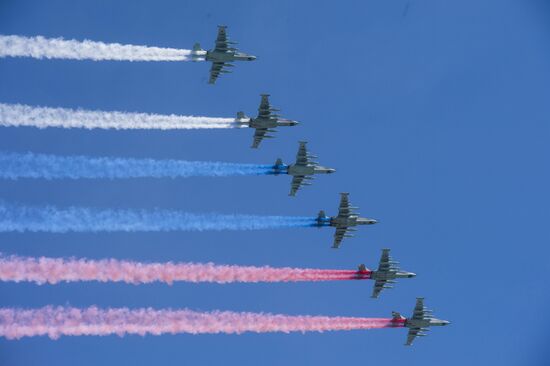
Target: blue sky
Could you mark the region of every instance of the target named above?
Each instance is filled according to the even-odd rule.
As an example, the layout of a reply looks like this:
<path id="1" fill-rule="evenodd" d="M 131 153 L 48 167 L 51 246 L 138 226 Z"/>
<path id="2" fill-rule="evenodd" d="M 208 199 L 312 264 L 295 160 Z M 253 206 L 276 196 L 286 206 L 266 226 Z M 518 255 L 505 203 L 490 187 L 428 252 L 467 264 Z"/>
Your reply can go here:
<path id="1" fill-rule="evenodd" d="M 231 364 L 254 365 L 402 362 L 410 365 L 517 364 L 546 365 L 548 358 L 548 274 L 549 157 L 550 9 L 541 1 L 348 1 L 339 3 L 280 1 L 154 1 L 0 1 L 0 34 L 38 35 L 191 49 L 194 41 L 211 48 L 218 23 L 225 25 L 242 50 L 259 56 L 256 62 L 237 65 L 233 74 L 223 76 L 215 86 L 207 85 L 207 63 L 143 63 L 13 59 L 0 59 L 0 102 L 63 107 L 232 117 L 239 109 L 254 115 L 262 92 L 268 92 L 285 117 L 303 122 L 295 128 L 283 128 L 257 151 L 250 149 L 252 130 L 154 132 L 5 128 L 0 132 L 0 145 L 5 151 L 261 163 L 294 159 L 298 139 L 307 139 L 322 164 L 337 168 L 337 174 L 319 178 L 294 199 L 288 198 L 289 176 L 126 180 L 114 181 L 0 181 L 0 199 L 31 204 L 77 205 L 104 208 L 168 208 L 188 211 L 277 215 L 314 215 L 321 209 L 335 214 L 339 192 L 347 190 L 364 215 L 380 219 L 380 224 L 362 230 L 338 251 L 330 250 L 331 230 L 301 229 L 247 232 L 74 234 L 0 234 L 1 251 L 10 254 L 132 259 L 146 261 L 209 261 L 232 264 L 340 268 L 353 268 L 360 263 L 375 267 L 382 247 L 389 247 L 404 269 L 418 273 L 417 279 L 401 281 L 377 300 L 369 299 L 372 282 L 233 285 L 173 285 L 75 284 L 51 286 L 0 283 L 0 306 L 35 307 L 54 304 L 175 308 L 244 310 L 281 313 L 384 317 L 394 309 L 409 316 L 416 296 L 423 296 L 436 315 L 454 322 L 450 327 L 435 329 L 411 348 L 404 347 L 405 329 L 308 334 L 187 335 L 152 337 L 66 337 L 54 342 L 44 337 L 12 341 L 0 340 L 0 363 L 7 365 Z"/>

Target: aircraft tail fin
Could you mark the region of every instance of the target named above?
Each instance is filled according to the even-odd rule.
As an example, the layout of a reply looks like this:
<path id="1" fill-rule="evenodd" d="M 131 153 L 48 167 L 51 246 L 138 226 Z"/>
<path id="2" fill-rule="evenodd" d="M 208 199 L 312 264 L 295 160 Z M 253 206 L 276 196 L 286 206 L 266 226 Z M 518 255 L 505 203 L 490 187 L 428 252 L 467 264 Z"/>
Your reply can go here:
<path id="1" fill-rule="evenodd" d="M 361 272 L 366 272 L 367 270 L 365 264 L 360 264 L 358 267 L 358 271 Z"/>
<path id="2" fill-rule="evenodd" d="M 283 174 L 288 172 L 287 168 L 284 164 L 281 158 L 278 158 L 275 162 L 273 169 L 275 175 Z"/>
<path id="3" fill-rule="evenodd" d="M 238 111 L 236 117 L 236 122 L 241 123 L 239 124 L 244 125 L 250 127 L 251 127 L 250 125 L 251 119 L 247 116 L 246 116 L 244 112 L 240 111 Z"/>
<path id="4" fill-rule="evenodd" d="M 326 215 L 324 210 L 320 210 L 316 219 L 317 223 L 317 224 L 319 227 L 328 225 L 330 220 L 329 219 Z"/>
<path id="5" fill-rule="evenodd" d="M 192 61 L 203 61 L 207 58 L 206 57 L 207 52 L 201 48 L 201 47 L 200 43 L 195 43 L 192 50 L 191 54 L 192 58 Z"/>
<path id="6" fill-rule="evenodd" d="M 398 312 L 392 311 L 392 320 L 396 321 L 397 320 L 401 320 L 406 319 Z"/>

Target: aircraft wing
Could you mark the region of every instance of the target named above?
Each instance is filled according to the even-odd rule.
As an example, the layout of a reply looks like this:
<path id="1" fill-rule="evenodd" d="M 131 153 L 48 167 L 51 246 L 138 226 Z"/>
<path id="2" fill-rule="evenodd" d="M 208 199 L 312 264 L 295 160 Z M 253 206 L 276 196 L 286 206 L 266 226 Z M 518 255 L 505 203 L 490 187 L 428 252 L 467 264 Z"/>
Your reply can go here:
<path id="1" fill-rule="evenodd" d="M 392 258 L 389 254 L 390 250 L 388 249 L 384 249 L 383 248 L 381 257 L 379 262 L 378 271 L 386 272 L 391 270 L 393 267 L 391 261 Z"/>
<path id="2" fill-rule="evenodd" d="M 269 99 L 269 95 L 267 94 L 262 94 L 261 96 L 261 100 L 260 105 L 258 109 L 258 118 L 266 119 L 275 117 L 277 116 L 272 113 L 273 112 L 278 110 L 274 108 L 270 105 Z"/>
<path id="3" fill-rule="evenodd" d="M 424 298 L 417 298 L 414 310 L 411 319 L 418 320 L 423 320 L 431 318 L 431 310 L 427 309 L 424 305 Z M 429 329 L 420 327 L 413 327 L 409 329 L 406 345 L 411 345 L 415 338 L 419 336 L 424 336 L 428 335 L 425 332 Z"/>
<path id="4" fill-rule="evenodd" d="M 355 207 L 352 207 L 350 203 L 348 198 L 349 194 L 347 193 L 341 193 L 341 197 L 338 216 L 341 217 L 346 217 L 346 218 L 355 213 L 354 211 L 353 211 Z"/>
<path id="5" fill-rule="evenodd" d="M 258 148 L 262 140 L 266 137 L 267 129 L 263 128 L 256 128 L 254 134 L 252 148 Z"/>
<path id="6" fill-rule="evenodd" d="M 343 239 L 345 236 L 347 232 L 348 227 L 337 227 L 334 236 L 334 240 L 332 248 L 339 248 Z"/>
<path id="7" fill-rule="evenodd" d="M 221 73 L 228 73 L 231 71 L 227 71 L 224 67 L 233 66 L 232 64 L 221 62 L 213 62 L 211 67 L 210 72 L 209 84 L 214 84 Z"/>
<path id="8" fill-rule="evenodd" d="M 412 319 L 422 320 L 425 319 L 429 318 L 430 316 L 431 311 L 427 309 L 424 305 L 424 298 L 417 298 L 416 304 L 414 309 L 413 312 Z"/>
<path id="9" fill-rule="evenodd" d="M 417 336 L 419 336 L 424 335 L 420 332 L 424 329 L 417 327 L 413 327 L 415 328 L 409 328 L 408 334 L 407 336 L 407 340 L 405 344 L 405 345 L 409 346 L 412 345 L 413 342 Z"/>
<path id="10" fill-rule="evenodd" d="M 384 280 L 376 280 L 374 285 L 373 290 L 371 297 L 374 298 L 378 298 L 378 297 L 380 293 L 384 288 L 384 286 L 386 283 L 386 281 Z"/>
<path id="11" fill-rule="evenodd" d="M 306 166 L 309 164 L 315 163 L 311 160 L 311 155 L 309 155 L 307 150 L 306 143 L 305 141 L 300 141 L 299 144 L 299 149 L 296 156 L 296 161 L 295 165 L 302 166 Z"/>
<path id="12" fill-rule="evenodd" d="M 294 176 L 291 183 L 291 189 L 289 195 L 291 196 L 295 196 L 297 191 L 298 191 L 303 183 L 305 177 L 302 175 L 296 175 L 298 176 Z"/>
<path id="13" fill-rule="evenodd" d="M 218 26 L 218 32 L 217 37 L 215 43 L 215 50 L 221 52 L 225 52 L 229 49 L 228 45 L 228 41 L 226 31 L 226 27 L 224 26 Z"/>
<path id="14" fill-rule="evenodd" d="M 390 250 L 388 249 L 383 249 L 379 264 L 377 271 L 380 272 L 388 272 L 394 269 L 393 265 L 391 261 L 392 259 L 389 254 Z M 385 288 L 391 288 L 391 286 L 386 284 L 391 281 L 385 280 L 376 280 L 375 283 L 372 295 L 371 297 L 376 298 L 378 297 L 381 291 Z"/>

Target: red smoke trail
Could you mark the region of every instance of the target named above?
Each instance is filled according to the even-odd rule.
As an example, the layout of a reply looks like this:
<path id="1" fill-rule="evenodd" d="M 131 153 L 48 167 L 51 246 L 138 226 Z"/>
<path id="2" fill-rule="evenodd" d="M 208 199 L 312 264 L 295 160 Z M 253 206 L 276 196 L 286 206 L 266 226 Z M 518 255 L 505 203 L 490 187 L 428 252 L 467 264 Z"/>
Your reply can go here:
<path id="1" fill-rule="evenodd" d="M 224 311 L 198 312 L 185 309 L 181 310 L 157 310 L 146 308 L 132 310 L 127 308 L 103 309 L 92 307 L 83 309 L 68 307 L 47 307 L 30 310 L 4 308 L 0 310 L 0 335 L 8 339 L 17 339 L 28 336 L 39 336 L 46 335 L 53 339 L 66 335 L 78 336 L 83 335 L 117 335 L 122 336 L 126 334 L 153 335 L 187 333 L 191 334 L 216 333 L 239 334 L 245 332 L 263 333 L 268 332 L 294 332 L 351 330 L 398 327 L 403 327 L 403 322 L 394 321 L 390 318 L 369 318 L 310 316 L 294 316 L 254 313 L 241 313 Z"/>
<path id="2" fill-rule="evenodd" d="M 137 284 L 156 282 L 164 282 L 170 284 L 176 281 L 229 283 L 230 282 L 282 282 L 347 280 L 370 279 L 370 271 L 307 269 L 240 266 L 188 263 L 145 263 L 126 261 L 121 261 L 113 259 L 99 260 L 48 258 L 43 257 L 37 258 L 10 256 L 0 258 L 0 281 L 31 281 L 40 284 L 48 283 L 53 284 L 64 281 L 68 282 L 81 281 L 122 282 Z"/>

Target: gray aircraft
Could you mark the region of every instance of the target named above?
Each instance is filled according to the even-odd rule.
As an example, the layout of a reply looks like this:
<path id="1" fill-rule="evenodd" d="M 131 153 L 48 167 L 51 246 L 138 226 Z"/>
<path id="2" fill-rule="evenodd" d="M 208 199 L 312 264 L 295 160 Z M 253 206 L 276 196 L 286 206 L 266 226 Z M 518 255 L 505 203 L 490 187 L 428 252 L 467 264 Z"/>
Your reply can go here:
<path id="1" fill-rule="evenodd" d="M 354 236 L 348 232 L 352 232 L 356 231 L 355 226 L 362 225 L 369 225 L 376 224 L 377 220 L 369 218 L 358 217 L 359 213 L 354 211 L 359 208 L 351 206 L 348 197 L 350 193 L 340 193 L 341 197 L 340 201 L 339 212 L 337 216 L 327 217 L 324 211 L 320 211 L 316 220 L 319 227 L 326 226 L 331 226 L 336 228 L 336 231 L 334 235 L 334 240 L 332 248 L 339 248 L 344 237 L 352 237 Z"/>
<path id="2" fill-rule="evenodd" d="M 375 282 L 371 298 L 377 298 L 382 290 L 393 288 L 392 284 L 396 283 L 395 279 L 404 278 L 411 278 L 416 276 L 416 274 L 411 272 L 401 271 L 398 266 L 399 262 L 393 260 L 393 258 L 389 255 L 390 249 L 382 249 L 382 255 L 379 264 L 378 269 L 373 271 L 369 271 L 364 264 L 361 264 L 358 269 L 358 274 L 367 274 L 370 272 L 369 278 L 376 281 Z"/>
<path id="3" fill-rule="evenodd" d="M 261 101 L 258 110 L 258 116 L 254 118 L 247 117 L 243 112 L 238 112 L 236 121 L 242 125 L 255 129 L 255 135 L 254 133 L 252 148 L 258 148 L 261 142 L 265 138 L 273 138 L 275 137 L 267 134 L 277 132 L 273 129 L 279 126 L 295 126 L 299 122 L 282 118 L 277 114 L 272 112 L 278 112 L 279 110 L 271 106 L 269 102 L 269 94 L 261 94 Z"/>
<path id="4" fill-rule="evenodd" d="M 238 51 L 234 46 L 236 42 L 231 41 L 227 38 L 226 29 L 227 27 L 219 24 L 217 37 L 214 49 L 207 51 L 202 49 L 200 43 L 195 43 L 192 53 L 192 59 L 195 61 L 212 61 L 210 72 L 209 84 L 214 84 L 221 73 L 232 73 L 227 68 L 235 66 L 230 62 L 237 61 L 252 61 L 256 59 L 256 56 L 246 54 Z"/>
<path id="5" fill-rule="evenodd" d="M 413 311 L 413 314 L 411 318 L 406 318 L 397 312 L 392 312 L 393 317 L 392 322 L 395 326 L 404 326 L 409 328 L 406 344 L 404 345 L 411 346 L 416 337 L 428 335 L 425 332 L 429 330 L 428 328 L 432 326 L 444 326 L 450 324 L 449 321 L 437 319 L 432 316 L 432 311 L 428 309 L 424 306 L 424 298 L 419 297 L 416 301 L 416 305 Z"/>
<path id="6" fill-rule="evenodd" d="M 275 174 L 285 173 L 293 176 L 289 196 L 295 196 L 297 191 L 303 186 L 312 185 L 308 181 L 313 180 L 315 174 L 333 174 L 336 170 L 332 168 L 323 167 L 313 160 L 318 157 L 308 153 L 306 146 L 307 142 L 305 141 L 300 141 L 298 152 L 296 156 L 296 162 L 293 164 L 287 165 L 283 163 L 282 159 L 277 159 L 275 166 Z"/>

